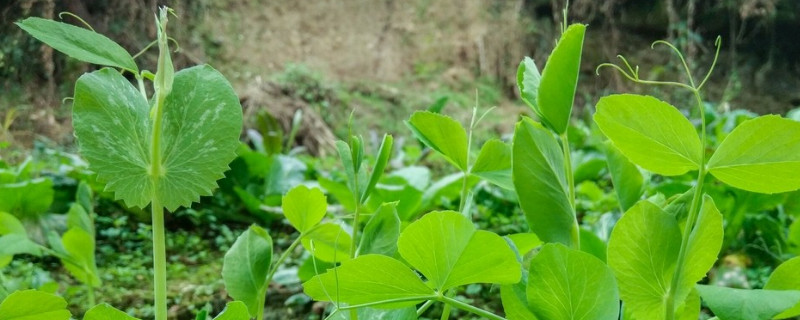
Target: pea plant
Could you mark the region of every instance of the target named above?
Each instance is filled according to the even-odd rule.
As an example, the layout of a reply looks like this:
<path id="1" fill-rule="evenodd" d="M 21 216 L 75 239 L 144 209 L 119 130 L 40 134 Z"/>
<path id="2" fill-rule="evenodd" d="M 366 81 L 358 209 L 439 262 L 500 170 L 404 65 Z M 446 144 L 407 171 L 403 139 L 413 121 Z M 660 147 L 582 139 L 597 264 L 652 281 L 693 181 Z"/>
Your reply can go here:
<path id="1" fill-rule="evenodd" d="M 100 70 L 84 74 L 76 81 L 73 105 L 73 123 L 81 154 L 87 159 L 98 180 L 106 184 L 106 190 L 129 206 L 143 208 L 150 206 L 152 216 L 154 271 L 154 311 L 156 320 L 167 320 L 167 286 L 164 215 L 199 200 L 200 196 L 209 195 L 236 155 L 242 124 L 242 112 L 237 96 L 223 75 L 206 65 L 176 71 L 172 63 L 167 32 L 168 16 L 175 13 L 162 7 L 156 19 L 159 54 L 156 73 L 139 69 L 132 56 L 117 43 L 96 32 L 64 23 L 38 18 L 29 18 L 17 23 L 23 30 L 57 50 L 79 60 L 103 66 Z M 22 316 L 36 315 L 50 319 L 68 319 L 70 315 L 62 298 L 38 291 L 22 291 L 10 294 L 0 307 L 0 319 L 17 319 Z M 134 319 L 103 303 L 86 312 L 85 319 Z M 250 318 L 243 302 L 234 302 L 217 319 L 245 319 Z M 98 281 L 89 273 L 94 269 L 84 269 L 78 279 L 94 286 Z M 82 238 L 93 239 L 94 230 L 85 230 Z M 152 81 L 153 92 L 149 94 L 144 81 Z M 94 262 L 93 253 L 82 266 L 87 267 Z M 138 85 L 133 85 L 125 76 L 131 75 Z"/>

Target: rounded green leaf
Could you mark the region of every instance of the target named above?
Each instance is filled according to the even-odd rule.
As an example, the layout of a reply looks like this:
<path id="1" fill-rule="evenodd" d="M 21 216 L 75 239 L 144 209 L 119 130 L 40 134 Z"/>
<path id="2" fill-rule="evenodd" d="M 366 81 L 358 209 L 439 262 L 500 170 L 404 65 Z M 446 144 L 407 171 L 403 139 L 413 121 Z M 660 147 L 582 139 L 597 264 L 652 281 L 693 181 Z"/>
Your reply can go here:
<path id="1" fill-rule="evenodd" d="M 241 301 L 234 301 L 226 304 L 226 308 L 217 316 L 213 320 L 248 320 L 251 318 L 248 311 L 246 304 Z"/>
<path id="2" fill-rule="evenodd" d="M 681 243 L 681 233 L 674 218 L 649 201 L 641 201 L 628 210 L 617 223 L 610 236 L 608 250 L 608 264 L 614 272 L 619 284 L 620 296 L 626 307 L 636 319 L 663 319 L 666 311 L 664 299 L 668 292 L 674 274 Z"/>
<path id="3" fill-rule="evenodd" d="M 782 118 L 776 115 L 768 115 L 745 121 L 734 129 L 723 141 L 709 160 L 708 164 L 709 172 L 722 181 L 734 187 L 754 192 L 765 193 L 777 193 L 795 190 L 800 188 L 800 134 L 800 122 Z"/>
<path id="4" fill-rule="evenodd" d="M 628 159 L 647 170 L 666 176 L 680 175 L 689 171 L 699 169 L 702 159 L 702 147 L 700 139 L 693 125 L 674 107 L 651 96 L 623 94 L 603 97 L 597 104 L 594 119 L 601 130 Z"/>
<path id="5" fill-rule="evenodd" d="M 21 28 L 37 39 L 59 51 L 75 59 L 99 65 L 116 67 L 128 70 L 138 75 L 138 68 L 131 55 L 117 43 L 103 35 L 87 29 L 64 23 L 35 17 L 31 17 L 16 23 Z"/>
<path id="6" fill-rule="evenodd" d="M 143 208 L 156 196 L 167 210 L 173 211 L 180 206 L 188 206 L 202 195 L 211 195 L 212 189 L 216 187 L 216 180 L 223 177 L 229 162 L 235 158 L 242 124 L 242 111 L 237 97 L 227 80 L 218 72 L 209 66 L 198 66 L 176 72 L 171 93 L 165 98 L 161 132 L 161 144 L 162 176 L 150 176 L 150 140 L 153 133 L 153 126 L 148 102 L 124 77 L 114 70 L 107 68 L 81 76 L 76 84 L 73 112 L 73 124 L 82 155 L 89 161 L 91 169 L 97 173 L 98 180 L 106 183 L 106 190 L 114 192 L 116 198 L 124 200 L 127 205 Z"/>
<path id="7" fill-rule="evenodd" d="M 394 256 L 397 251 L 397 242 L 401 228 L 401 223 L 396 209 L 397 203 L 386 203 L 381 206 L 370 219 L 364 228 L 363 234 L 361 238 L 358 250 L 358 254 L 380 254 L 388 256 Z"/>
<path id="8" fill-rule="evenodd" d="M 507 242 L 502 237 L 490 232 L 476 229 L 472 222 L 461 214 L 451 211 L 439 211 L 429 213 L 406 227 L 401 234 L 398 243 L 398 249 L 402 257 L 428 279 L 431 286 L 439 291 L 467 284 L 480 283 L 514 284 L 520 280 L 520 264 Z"/>
<path id="9" fill-rule="evenodd" d="M 253 224 L 249 229 L 242 233 L 225 255 L 223 264 L 222 275 L 228 294 L 235 299 L 244 302 L 251 315 L 257 315 L 258 306 L 264 304 L 263 298 L 268 286 L 266 278 L 271 264 L 273 251 L 272 240 L 268 233 L 263 229 Z"/>
<path id="10" fill-rule="evenodd" d="M 604 148 L 608 167 L 614 188 L 616 194 L 622 211 L 626 211 L 642 198 L 644 191 L 644 177 L 637 167 L 626 158 L 622 154 L 611 142 L 607 141 Z"/>
<path id="11" fill-rule="evenodd" d="M 465 130 L 459 122 L 447 116 L 426 111 L 416 111 L 406 123 L 409 128 L 415 136 L 427 146 L 437 151 L 462 171 L 467 171 L 467 159 L 468 155 L 467 144 L 467 135 Z"/>
<path id="12" fill-rule="evenodd" d="M 350 248 L 352 239 L 350 234 L 343 229 L 341 225 L 333 223 L 325 223 L 317 226 L 308 232 L 303 234 L 301 242 L 304 248 L 311 253 L 318 259 L 328 262 L 339 262 L 345 260 L 350 259 Z"/>
<path id="13" fill-rule="evenodd" d="M 559 134 L 564 133 L 568 127 L 578 80 L 584 35 L 586 26 L 582 24 L 573 24 L 564 32 L 549 58 L 543 70 L 541 79 L 538 89 L 537 102 L 543 122 Z"/>
<path id="14" fill-rule="evenodd" d="M 471 170 L 471 173 L 500 187 L 509 190 L 513 190 L 512 172 L 511 165 L 511 149 L 508 145 L 497 139 L 491 139 L 485 143 L 481 149 L 477 159 Z"/>
<path id="15" fill-rule="evenodd" d="M 512 176 L 515 189 L 522 209 L 525 214 L 531 230 L 542 240 L 546 242 L 557 242 L 572 246 L 572 232 L 576 229 L 574 214 L 570 201 L 562 151 L 553 134 L 534 121 L 526 118 L 516 124 L 512 149 Z"/>
<path id="16" fill-rule="evenodd" d="M 528 305 L 532 308 L 537 317 L 541 319 L 587 319 L 602 319 L 617 320 L 619 313 L 619 295 L 614 275 L 605 263 L 590 254 L 568 248 L 561 244 L 546 244 L 531 262 L 527 288 Z"/>
<path id="17" fill-rule="evenodd" d="M 22 291 L 17 291 L 8 296 L 0 305 L 0 320 L 70 320 L 71 314 L 67 309 L 67 303 L 62 297 L 52 294 L 40 291 L 32 290 L 26 290 Z"/>
<path id="18" fill-rule="evenodd" d="M 129 315 L 124 312 L 117 309 L 113 307 L 108 304 L 103 303 L 95 306 L 85 313 L 83 320 L 140 320 L 136 318 Z"/>
<path id="19" fill-rule="evenodd" d="M 706 274 L 714 265 L 721 249 L 724 236 L 723 221 L 723 217 L 717 208 L 712 198 L 708 195 L 704 195 L 697 222 L 690 235 L 688 244 L 686 248 L 686 258 L 684 262 L 683 272 L 677 295 L 677 301 L 682 301 L 689 293 L 697 282 L 705 278 Z"/>
<path id="20" fill-rule="evenodd" d="M 300 233 L 304 233 L 320 222 L 327 212 L 327 200 L 324 194 L 319 189 L 315 188 L 310 189 L 303 185 L 299 185 L 291 190 L 282 198 L 282 206 L 284 214 L 289 221 Z"/>
<path id="21" fill-rule="evenodd" d="M 500 289 L 501 302 L 507 319 L 512 320 L 536 320 L 536 317 L 528 304 L 526 288 L 527 288 L 527 281 L 523 280 L 516 284 L 512 285 L 502 285 Z"/>
<path id="22" fill-rule="evenodd" d="M 800 257 L 795 257 L 784 262 L 777 267 L 770 276 L 764 288 L 770 290 L 800 290 Z M 777 319 L 783 319 L 793 317 L 800 315 L 800 301 L 795 306 L 790 309 L 783 312 L 776 316 Z"/>
<path id="23" fill-rule="evenodd" d="M 62 243 L 67 257 L 61 257 L 62 262 L 67 270 L 78 280 L 83 283 L 94 287 L 98 287 L 102 284 L 99 276 L 95 259 L 95 238 L 80 227 L 73 227 L 62 236 Z"/>
<path id="24" fill-rule="evenodd" d="M 434 290 L 425 284 L 414 271 L 398 260 L 382 255 L 368 254 L 343 262 L 340 266 L 325 273 L 314 277 L 303 284 L 304 292 L 315 300 L 345 303 L 352 305 L 367 304 L 378 304 L 382 307 L 388 307 L 397 308 L 415 305 L 425 300 L 436 298 Z M 387 300 L 395 300 L 389 304 L 379 304 Z"/>
<path id="25" fill-rule="evenodd" d="M 703 285 L 697 285 L 697 289 L 706 304 L 720 320 L 740 320 L 763 319 L 771 319 L 796 304 L 800 302 L 800 291 L 796 290 L 754 290 L 738 289 L 723 287 Z"/>

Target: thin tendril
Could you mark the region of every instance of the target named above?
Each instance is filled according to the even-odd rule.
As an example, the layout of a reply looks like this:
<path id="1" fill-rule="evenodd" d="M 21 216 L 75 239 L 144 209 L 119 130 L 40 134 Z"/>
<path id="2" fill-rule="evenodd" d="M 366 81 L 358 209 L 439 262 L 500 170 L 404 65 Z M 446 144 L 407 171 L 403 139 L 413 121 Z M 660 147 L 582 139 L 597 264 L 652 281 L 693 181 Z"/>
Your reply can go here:
<path id="1" fill-rule="evenodd" d="M 497 108 L 498 107 L 494 106 L 490 108 L 481 115 L 475 123 L 476 124 L 480 123 L 490 112 Z"/>
<path id="2" fill-rule="evenodd" d="M 638 67 L 637 65 L 637 69 L 635 72 L 634 70 L 629 63 L 625 57 L 621 55 L 616 56 L 621 60 L 623 61 L 623 62 L 629 70 L 632 75 L 636 78 L 638 78 Z"/>
<path id="3" fill-rule="evenodd" d="M 631 81 L 636 83 L 656 85 L 661 85 L 676 86 L 686 88 L 690 90 L 696 90 L 691 86 L 677 82 L 666 81 L 644 80 L 640 79 L 629 74 L 623 70 L 620 66 L 610 63 L 604 63 L 597 66 L 596 72 L 599 76 L 599 69 L 603 67 L 609 67 L 613 68 L 617 70 L 624 76 Z"/>
<path id="4" fill-rule="evenodd" d="M 709 78 L 713 71 L 718 60 L 718 58 L 721 46 L 721 41 L 722 41 L 720 36 L 718 36 L 715 41 L 716 50 L 714 58 L 710 68 L 704 78 L 700 84 L 697 88 L 697 90 L 700 90 L 704 85 Z"/>
<path id="5" fill-rule="evenodd" d="M 681 61 L 690 83 L 691 87 L 694 89 L 696 88 L 694 82 L 691 72 L 687 63 L 685 59 L 680 50 L 670 43 L 666 41 L 662 40 L 657 40 L 651 44 L 651 49 L 655 49 L 654 48 L 656 44 L 661 44 L 669 47 L 674 51 Z"/>
<path id="6" fill-rule="evenodd" d="M 148 50 L 154 45 L 158 43 L 156 42 L 159 40 L 154 40 L 144 48 L 134 55 L 133 58 L 134 59 L 138 58 L 141 55 Z"/>
<path id="7" fill-rule="evenodd" d="M 173 52 L 175 53 L 180 52 L 181 48 L 179 44 L 175 39 L 171 37 L 167 37 L 168 42 L 169 41 L 172 41 L 176 47 L 174 51 Z"/>
<path id="8" fill-rule="evenodd" d="M 80 17 L 70 12 L 62 12 L 58 14 L 59 18 L 63 20 L 63 15 L 71 16 L 72 17 L 79 21 L 84 25 L 90 30 L 94 32 L 96 32 L 95 31 L 90 24 Z"/>

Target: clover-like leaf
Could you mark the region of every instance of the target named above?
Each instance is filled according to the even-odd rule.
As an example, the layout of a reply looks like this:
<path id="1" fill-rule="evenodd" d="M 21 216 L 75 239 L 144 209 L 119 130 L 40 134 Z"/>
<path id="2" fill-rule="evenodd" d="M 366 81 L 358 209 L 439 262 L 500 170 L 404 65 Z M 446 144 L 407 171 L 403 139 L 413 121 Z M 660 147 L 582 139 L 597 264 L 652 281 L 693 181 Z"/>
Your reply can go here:
<path id="1" fill-rule="evenodd" d="M 226 304 L 226 308 L 212 320 L 249 320 L 250 316 L 248 312 L 248 308 L 243 301 L 234 301 Z"/>
<path id="2" fill-rule="evenodd" d="M 242 233 L 225 255 L 223 264 L 222 275 L 228 294 L 235 299 L 243 302 L 252 316 L 257 315 L 259 304 L 263 305 L 266 291 L 268 286 L 267 279 L 267 274 L 271 264 L 273 251 L 272 239 L 266 231 L 253 224 L 249 229 Z"/>
<path id="3" fill-rule="evenodd" d="M 754 192 L 765 193 L 777 193 L 795 190 L 800 188 L 800 126 L 800 122 L 773 115 L 767 115 L 743 122 L 732 131 L 723 141 L 708 162 L 709 172 L 722 181 L 734 187 Z"/>
<path id="4" fill-rule="evenodd" d="M 350 249 L 352 238 L 350 234 L 343 229 L 341 225 L 333 223 L 323 223 L 302 235 L 301 243 L 305 249 L 313 254 L 318 259 L 328 262 L 339 262 L 345 260 L 350 259 Z"/>
<path id="5" fill-rule="evenodd" d="M 589 254 L 568 248 L 561 244 L 546 244 L 531 262 L 530 271 L 527 287 L 527 294 L 528 304 L 539 319 L 578 319 L 617 320 L 619 315 L 619 295 L 614 274 L 604 262 Z"/>
<path id="6" fill-rule="evenodd" d="M 165 99 L 160 130 L 154 130 L 148 101 L 117 71 L 107 68 L 81 76 L 76 84 L 73 117 L 75 132 L 82 154 L 90 162 L 90 168 L 97 173 L 98 180 L 106 183 L 106 190 L 114 192 L 115 198 L 124 200 L 127 205 L 143 208 L 155 198 L 170 212 L 181 206 L 188 206 L 202 195 L 210 195 L 218 179 L 223 177 L 229 162 L 235 158 L 242 124 L 242 111 L 237 97 L 228 81 L 218 72 L 209 66 L 198 66 L 178 71 L 175 75 L 171 92 Z M 150 142 L 154 132 L 160 132 L 161 147 L 160 156 L 161 175 L 151 176 L 151 153 Z"/>
<path id="7" fill-rule="evenodd" d="M 537 103 L 543 122 L 557 133 L 561 134 L 565 132 L 568 127 L 580 69 L 580 63 L 585 30 L 585 24 L 572 24 L 565 30 L 549 58 L 542 72 L 541 80 L 538 88 Z"/>
<path id="8" fill-rule="evenodd" d="M 46 292 L 34 290 L 25 290 L 23 291 L 17 291 L 9 295 L 0 305 L 0 320 L 66 320 L 70 319 L 71 314 L 67 307 L 67 303 L 62 297 Z"/>
<path id="9" fill-rule="evenodd" d="M 467 171 L 468 145 L 466 130 L 455 120 L 447 116 L 425 111 L 416 111 L 406 123 L 409 128 L 415 136 L 426 145 L 441 154 L 449 161 L 462 171 Z"/>
<path id="10" fill-rule="evenodd" d="M 697 285 L 697 288 L 703 300 L 720 320 L 739 320 L 762 319 L 771 319 L 800 302 L 800 291 L 796 290 L 756 290 L 738 289 L 715 286 L 703 285 Z"/>
<path id="11" fill-rule="evenodd" d="M 325 196 L 318 188 L 309 188 L 303 185 L 299 185 L 291 190 L 282 198 L 282 206 L 284 214 L 289 221 L 299 232 L 304 233 L 319 223 L 325 215 L 327 211 L 327 201 Z"/>
<path id="12" fill-rule="evenodd" d="M 399 237 L 401 228 L 401 222 L 397 213 L 397 203 L 386 203 L 379 208 L 370 219 L 364 228 L 363 234 L 361 238 L 358 250 L 358 254 L 380 254 L 388 256 L 394 256 L 397 250 L 397 241 Z"/>
<path id="13" fill-rule="evenodd" d="M 104 303 L 93 307 L 84 315 L 83 320 L 138 320 L 140 319 L 131 316 L 109 305 Z"/>
<path id="14" fill-rule="evenodd" d="M 471 173 L 484 179 L 502 188 L 512 191 L 514 187 L 512 179 L 511 157 L 512 159 L 511 149 L 508 145 L 497 139 L 491 139 L 485 143 L 481 149 L 477 159 L 471 170 Z"/>
<path id="15" fill-rule="evenodd" d="M 514 284 L 520 280 L 520 264 L 506 241 L 496 234 L 487 231 L 477 230 L 471 221 L 459 213 L 450 211 L 429 212 L 420 219 L 408 225 L 398 240 L 398 249 L 402 257 L 412 266 L 421 272 L 428 280 L 430 285 L 437 290 L 444 290 L 463 285 L 474 283 Z"/>
<path id="16" fill-rule="evenodd" d="M 800 257 L 795 257 L 782 263 L 773 271 L 763 289 L 774 290 L 796 290 L 800 291 L 800 269 Z M 795 306 L 783 312 L 776 316 L 777 319 L 783 319 L 793 317 L 800 315 L 800 301 Z"/>
<path id="17" fill-rule="evenodd" d="M 642 198 L 644 191 L 644 178 L 638 168 L 625 157 L 622 154 L 611 142 L 607 142 L 604 149 L 608 166 L 615 192 L 618 198 L 621 210 L 626 211 Z"/>
<path id="18" fill-rule="evenodd" d="M 629 94 L 605 96 L 598 101 L 594 120 L 601 130 L 628 159 L 647 170 L 663 175 L 669 176 L 678 175 L 700 168 L 702 160 L 702 145 L 695 128 L 684 115 L 674 107 L 653 97 Z"/>

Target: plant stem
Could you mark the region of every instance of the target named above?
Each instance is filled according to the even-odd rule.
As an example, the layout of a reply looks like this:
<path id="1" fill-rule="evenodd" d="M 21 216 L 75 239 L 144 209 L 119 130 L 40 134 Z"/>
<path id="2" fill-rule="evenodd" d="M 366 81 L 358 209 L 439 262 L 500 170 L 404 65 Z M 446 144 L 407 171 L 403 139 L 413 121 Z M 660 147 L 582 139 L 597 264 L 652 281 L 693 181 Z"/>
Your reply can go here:
<path id="1" fill-rule="evenodd" d="M 266 281 L 266 286 L 259 295 L 260 299 L 258 300 L 266 302 L 266 295 L 268 290 L 269 284 L 272 280 L 279 267 L 288 257 L 301 242 L 303 235 L 301 234 L 298 238 L 294 240 L 290 246 L 284 251 L 276 262 L 272 266 L 267 276 Z M 260 303 L 258 307 L 258 316 L 257 320 L 263 319 L 264 313 L 264 303 Z"/>
<path id="2" fill-rule="evenodd" d="M 700 206 L 705 175 L 706 175 L 705 158 L 706 141 L 705 112 L 698 90 L 694 89 L 693 92 L 698 104 L 698 107 L 701 114 L 701 161 L 697 181 L 689 211 L 689 215 L 686 221 L 683 232 L 681 245 L 674 275 L 673 276 L 666 303 L 666 320 L 675 320 L 675 307 L 678 301 L 675 301 L 678 287 L 680 284 L 686 257 L 686 253 L 690 236 L 697 222 L 699 215 Z"/>
<path id="3" fill-rule="evenodd" d="M 427 300 L 421 307 L 417 309 L 417 315 L 418 317 L 422 315 L 426 310 L 436 301 L 434 300 Z"/>
<path id="4" fill-rule="evenodd" d="M 462 302 L 452 298 L 446 296 L 442 296 L 438 299 L 442 302 L 447 303 L 447 306 L 452 306 L 457 308 L 474 314 L 488 319 L 497 320 L 504 320 L 506 319 L 490 312 L 473 306 Z"/>
<path id="5" fill-rule="evenodd" d="M 96 301 L 95 296 L 94 289 L 92 285 L 87 284 L 86 286 L 87 290 L 87 294 L 89 302 L 90 307 L 92 307 L 96 305 Z M 90 272 L 86 272 L 87 276 L 89 273 Z"/>
<path id="6" fill-rule="evenodd" d="M 154 296 L 155 320 L 167 320 L 167 295 L 166 266 L 165 239 L 164 217 L 163 208 L 156 196 L 151 205 L 152 210 L 153 244 L 154 280 Z"/>
<path id="7" fill-rule="evenodd" d="M 571 159 L 571 154 L 567 131 L 559 135 L 560 138 L 564 161 L 564 167 L 565 175 L 567 180 L 570 206 L 572 210 L 574 221 L 573 226 L 573 230 L 571 230 L 572 243 L 574 249 L 579 250 L 580 248 L 580 227 L 578 223 L 575 205 L 575 191 L 573 171 Z"/>

